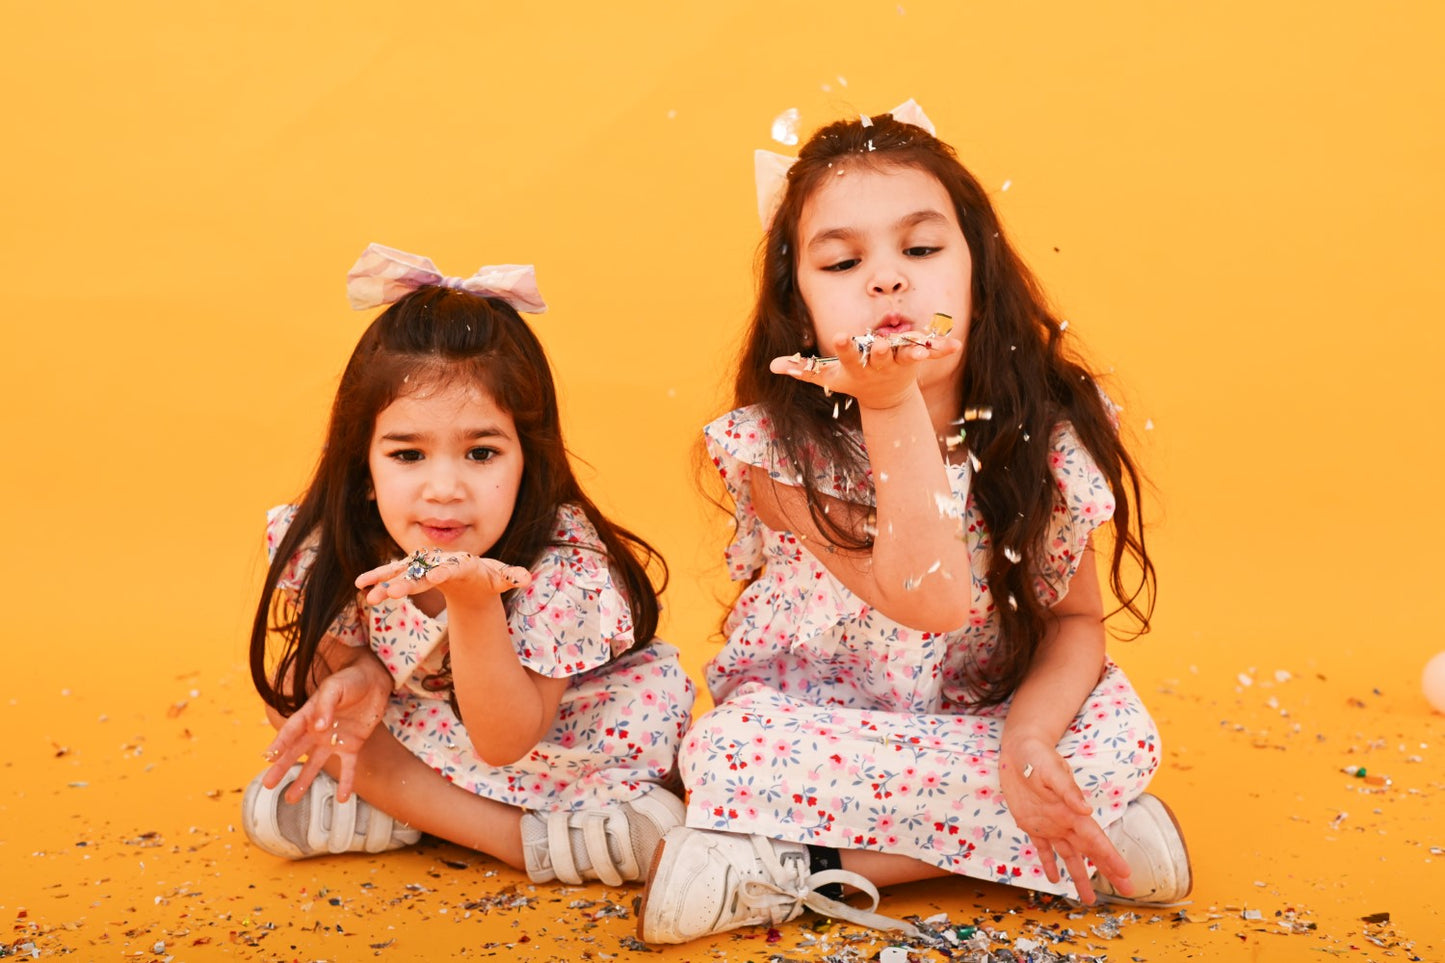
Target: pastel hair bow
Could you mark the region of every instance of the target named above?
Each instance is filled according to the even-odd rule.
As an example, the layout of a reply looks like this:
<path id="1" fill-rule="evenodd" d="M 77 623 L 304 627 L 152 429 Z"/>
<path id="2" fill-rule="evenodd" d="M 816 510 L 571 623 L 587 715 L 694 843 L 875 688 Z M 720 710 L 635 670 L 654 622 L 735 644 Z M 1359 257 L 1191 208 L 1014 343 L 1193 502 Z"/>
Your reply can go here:
<path id="1" fill-rule="evenodd" d="M 797 160 L 793 157 L 760 149 L 755 151 L 755 176 L 758 212 L 764 231 L 768 228 L 784 194 L 788 172 Z M 936 136 L 935 127 L 919 105 L 912 98 L 888 112 L 895 120 L 917 126 Z M 865 117 L 865 127 L 869 123 Z"/>
<path id="2" fill-rule="evenodd" d="M 372 242 L 363 252 L 347 274 L 347 291 L 352 307 L 359 310 L 392 303 L 418 288 L 431 285 L 463 290 L 482 296 L 499 298 L 517 310 L 536 314 L 546 311 L 546 305 L 539 294 L 533 265 L 497 265 L 480 267 L 470 278 L 444 276 L 428 258 Z"/>

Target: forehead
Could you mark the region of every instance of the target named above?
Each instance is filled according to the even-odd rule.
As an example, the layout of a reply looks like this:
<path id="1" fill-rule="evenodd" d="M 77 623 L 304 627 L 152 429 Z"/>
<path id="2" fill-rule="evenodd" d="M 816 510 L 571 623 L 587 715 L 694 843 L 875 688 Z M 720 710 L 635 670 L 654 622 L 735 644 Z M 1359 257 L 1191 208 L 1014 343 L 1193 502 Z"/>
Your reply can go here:
<path id="1" fill-rule="evenodd" d="M 510 422 L 510 417 L 484 386 L 470 382 L 444 381 L 433 378 L 404 384 L 402 393 L 378 414 L 377 424 L 407 420 L 422 420 L 430 422 L 473 422 L 479 420 Z"/>
<path id="2" fill-rule="evenodd" d="M 948 223 L 957 226 L 957 218 L 951 198 L 942 184 L 931 172 L 912 166 L 877 166 L 865 163 L 846 162 L 841 166 L 836 165 L 806 200 L 800 212 L 799 239 L 803 245 L 812 236 L 824 231 L 844 229 L 860 230 L 892 227 L 901 220 L 917 213 L 931 211 L 942 215 Z"/>

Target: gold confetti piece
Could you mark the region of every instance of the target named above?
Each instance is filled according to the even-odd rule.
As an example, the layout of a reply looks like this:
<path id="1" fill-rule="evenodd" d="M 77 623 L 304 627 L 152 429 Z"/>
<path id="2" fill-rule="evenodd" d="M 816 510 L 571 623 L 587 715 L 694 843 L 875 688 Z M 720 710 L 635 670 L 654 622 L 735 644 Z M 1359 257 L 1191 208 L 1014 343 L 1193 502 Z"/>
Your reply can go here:
<path id="1" fill-rule="evenodd" d="M 953 319 L 950 315 L 939 312 L 934 314 L 928 328 L 928 333 L 935 336 L 945 336 L 949 334 L 953 327 Z"/>

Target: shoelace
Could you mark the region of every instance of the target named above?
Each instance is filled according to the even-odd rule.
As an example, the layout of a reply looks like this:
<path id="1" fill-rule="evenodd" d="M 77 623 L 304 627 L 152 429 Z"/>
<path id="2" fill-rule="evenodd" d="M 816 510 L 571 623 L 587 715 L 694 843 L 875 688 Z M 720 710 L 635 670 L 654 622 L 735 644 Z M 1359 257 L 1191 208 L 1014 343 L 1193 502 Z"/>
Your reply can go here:
<path id="1" fill-rule="evenodd" d="M 880 894 L 872 882 L 854 872 L 838 869 L 806 874 L 801 860 L 790 860 L 787 867 L 775 854 L 771 841 L 756 835 L 752 839 L 757 856 L 770 870 L 768 879 L 745 881 L 738 893 L 739 903 L 766 914 L 773 926 L 799 916 L 805 907 L 828 917 L 883 931 L 895 931 L 914 936 L 922 935 L 912 924 L 873 912 L 879 904 Z M 866 911 L 823 895 L 818 889 L 833 883 L 845 884 L 866 893 L 872 902 Z"/>

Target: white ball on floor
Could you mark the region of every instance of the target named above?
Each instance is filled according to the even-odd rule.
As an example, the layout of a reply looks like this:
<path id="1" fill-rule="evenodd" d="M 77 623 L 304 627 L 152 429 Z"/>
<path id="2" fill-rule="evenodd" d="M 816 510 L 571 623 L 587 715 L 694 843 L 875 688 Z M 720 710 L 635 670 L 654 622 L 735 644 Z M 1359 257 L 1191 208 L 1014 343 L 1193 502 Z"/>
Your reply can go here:
<path id="1" fill-rule="evenodd" d="M 1436 711 L 1445 713 L 1445 652 L 1441 652 L 1428 661 L 1424 669 L 1422 680 L 1422 687 L 1426 699 Z"/>

